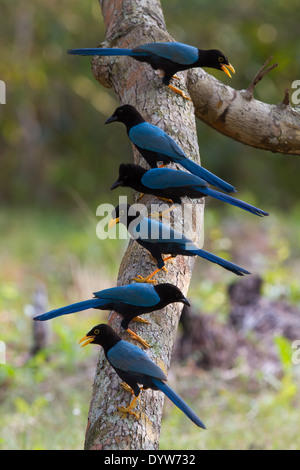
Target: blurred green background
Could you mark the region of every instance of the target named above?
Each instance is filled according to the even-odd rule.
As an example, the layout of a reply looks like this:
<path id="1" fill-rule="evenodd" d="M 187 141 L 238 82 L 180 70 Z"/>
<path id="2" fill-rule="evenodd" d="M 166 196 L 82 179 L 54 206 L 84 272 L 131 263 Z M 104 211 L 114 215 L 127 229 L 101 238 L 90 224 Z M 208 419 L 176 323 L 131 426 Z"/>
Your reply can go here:
<path id="1" fill-rule="evenodd" d="M 101 202 L 116 203 L 119 193 L 109 191 L 120 162 L 131 160 L 131 146 L 122 128 L 107 128 L 102 124 L 118 104 L 112 91 L 102 88 L 92 77 L 89 59 L 69 56 L 65 53 L 68 48 L 95 46 L 104 39 L 105 33 L 98 1 L 33 0 L 27 3 L 12 0 L 1 2 L 1 46 L 0 78 L 7 86 L 6 105 L 0 105 L 0 241 L 0 302 L 1 340 L 6 343 L 6 364 L 0 365 L 0 449 L 82 449 L 94 371 L 98 351 L 93 347 L 80 350 L 77 340 L 99 321 L 99 316 L 90 311 L 51 322 L 51 336 L 47 348 L 31 359 L 27 356 L 32 344 L 32 322 L 30 317 L 32 297 L 38 285 L 46 286 L 50 308 L 90 297 L 91 292 L 114 285 L 125 241 L 99 241 L 96 236 L 96 208 Z M 230 140 L 198 121 L 199 142 L 203 165 L 239 188 L 239 197 L 270 212 L 271 216 L 263 220 L 212 200 L 207 202 L 205 221 L 205 248 L 221 256 L 225 256 L 261 275 L 264 280 L 264 295 L 269 299 L 284 299 L 296 306 L 300 304 L 299 283 L 300 266 L 299 255 L 299 183 L 300 161 L 298 157 L 260 151 Z M 193 378 L 189 376 L 189 364 L 172 364 L 174 387 L 185 396 L 194 390 L 191 400 L 210 430 L 200 435 L 171 405 L 167 405 L 162 430 L 161 449 L 222 448 L 300 448 L 298 412 L 299 370 L 283 364 L 283 376 L 271 383 L 262 376 L 254 394 L 245 375 L 233 383 L 226 379 L 225 371 L 193 371 Z M 274 104 L 282 101 L 285 89 L 300 77 L 299 6 L 295 0 L 250 0 L 246 2 L 194 0 L 162 0 L 166 23 L 171 34 L 176 40 L 204 48 L 219 48 L 227 55 L 237 72 L 231 81 L 217 70 L 214 76 L 237 89 L 245 89 L 265 60 L 271 56 L 280 65 L 259 83 L 255 90 L 255 98 Z M 222 324 L 228 315 L 227 287 L 233 280 L 231 274 L 197 261 L 189 295 L 193 304 L 206 313 L 217 313 Z M 105 322 L 107 317 L 105 311 L 100 317 Z M 178 376 L 186 377 L 184 381 L 174 379 Z"/>

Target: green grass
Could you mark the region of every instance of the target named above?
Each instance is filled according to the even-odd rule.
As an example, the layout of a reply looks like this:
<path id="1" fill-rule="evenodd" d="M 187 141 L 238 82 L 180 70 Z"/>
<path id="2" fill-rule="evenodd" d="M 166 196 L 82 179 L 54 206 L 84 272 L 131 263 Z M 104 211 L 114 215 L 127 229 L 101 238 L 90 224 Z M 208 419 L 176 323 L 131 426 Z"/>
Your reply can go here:
<path id="1" fill-rule="evenodd" d="M 5 341 L 7 349 L 7 363 L 0 365 L 0 449 L 82 449 L 94 374 L 98 352 L 97 348 L 80 348 L 78 341 L 97 321 L 106 321 L 108 313 L 91 311 L 63 317 L 49 324 L 51 339 L 49 346 L 35 357 L 27 360 L 32 341 L 32 320 L 26 313 L 38 281 L 47 286 L 50 308 L 89 297 L 92 291 L 115 285 L 121 252 L 127 244 L 111 240 L 99 241 L 95 234 L 97 219 L 80 212 L 69 214 L 53 212 L 42 213 L 37 210 L 20 210 L 0 211 L 0 243 L 3 248 L 0 254 L 0 317 L 1 327 L 0 340 Z M 283 371 L 283 377 L 270 379 L 257 372 L 249 374 L 243 370 L 243 364 L 238 361 L 235 369 L 228 371 L 217 370 L 205 371 L 198 369 L 191 360 L 186 364 L 173 364 L 169 380 L 171 386 L 183 396 L 199 414 L 207 426 L 207 431 L 200 431 L 166 399 L 160 445 L 162 450 L 225 449 L 300 449 L 299 398 L 300 375 L 298 366 L 290 367 L 287 343 L 279 338 L 277 344 Z M 234 259 L 247 264 L 253 255 L 246 247 L 251 246 L 265 281 L 264 294 L 272 299 L 285 299 L 297 305 L 300 301 L 298 282 L 300 264 L 297 258 L 299 226 L 297 211 L 287 216 L 277 215 L 263 221 L 229 211 L 222 222 L 213 209 L 207 213 L 205 231 L 206 237 L 205 248 L 229 257 L 232 251 Z M 195 269 L 189 295 L 194 305 L 207 313 L 218 313 L 221 322 L 226 320 L 228 310 L 227 287 L 233 279 L 231 275 L 199 261 Z"/>
<path id="2" fill-rule="evenodd" d="M 175 389 L 182 392 L 207 426 L 207 431 L 200 431 L 189 423 L 181 413 L 170 404 L 166 403 L 160 442 L 160 450 L 176 449 L 189 450 L 242 450 L 255 449 L 274 450 L 278 449 L 293 450 L 300 448 L 299 429 L 299 396 L 300 378 L 295 371 L 290 375 L 286 375 L 276 383 L 276 387 L 261 379 L 253 391 L 253 381 L 236 371 L 237 375 L 233 380 L 226 371 L 198 372 L 192 371 L 188 378 L 184 372 L 185 386 L 180 385 L 180 367 L 177 371 L 178 380 L 174 384 Z"/>
<path id="3" fill-rule="evenodd" d="M 107 321 L 107 313 L 84 312 L 78 317 L 64 317 L 61 321 L 49 323 L 51 342 L 50 347 L 31 360 L 27 361 L 32 342 L 32 319 L 23 313 L 31 302 L 36 287 L 41 281 L 48 288 L 49 308 L 91 296 L 93 291 L 115 285 L 120 251 L 126 246 L 117 241 L 106 240 L 105 246 L 96 236 L 97 218 L 93 221 L 80 212 L 71 214 L 43 213 L 36 211 L 14 210 L 0 212 L 0 235 L 2 250 L 0 254 L 1 269 L 0 278 L 0 316 L 1 328 L 0 339 L 6 343 L 6 364 L 0 366 L 0 400 L 1 404 L 0 427 L 0 449 L 82 449 L 92 384 L 96 350 L 82 350 L 77 342 L 97 321 Z"/>

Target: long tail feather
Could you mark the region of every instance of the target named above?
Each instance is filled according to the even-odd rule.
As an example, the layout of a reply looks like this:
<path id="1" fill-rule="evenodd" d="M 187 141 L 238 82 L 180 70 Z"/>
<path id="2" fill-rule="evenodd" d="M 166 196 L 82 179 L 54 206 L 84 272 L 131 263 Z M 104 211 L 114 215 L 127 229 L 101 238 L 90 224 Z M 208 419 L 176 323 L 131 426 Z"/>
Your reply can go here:
<path id="1" fill-rule="evenodd" d="M 206 429 L 205 425 L 203 423 L 200 419 L 195 413 L 184 401 L 178 394 L 165 383 L 160 380 L 156 379 L 152 377 L 152 380 L 155 386 L 165 394 L 183 413 L 192 421 L 198 426 L 204 429 Z"/>
<path id="2" fill-rule="evenodd" d="M 112 48 L 81 48 L 79 49 L 71 49 L 67 51 L 70 54 L 76 55 L 91 56 L 136 56 L 141 55 L 140 53 L 136 53 L 131 50 L 132 49 Z"/>
<path id="3" fill-rule="evenodd" d="M 192 173 L 199 177 L 203 179 L 208 183 L 221 189 L 227 192 L 236 192 L 236 189 L 231 185 L 220 178 L 199 165 L 187 158 L 181 160 L 177 162 Z"/>
<path id="4" fill-rule="evenodd" d="M 243 268 L 242 268 L 237 265 L 217 256 L 211 253 L 201 249 L 191 249 L 190 252 L 218 265 L 232 272 L 237 275 L 242 276 L 246 274 L 251 274 L 251 273 Z"/>
<path id="5" fill-rule="evenodd" d="M 230 204 L 236 206 L 249 212 L 262 217 L 262 216 L 266 216 L 270 215 L 266 212 L 247 203 L 243 201 L 226 194 L 221 193 L 212 189 L 200 187 L 199 191 L 205 194 L 214 198 Z"/>
<path id="6" fill-rule="evenodd" d="M 99 299 L 91 299 L 84 301 L 80 302 L 68 305 L 68 306 L 53 310 L 38 316 L 34 317 L 34 320 L 43 321 L 44 321 L 60 316 L 77 312 L 91 308 L 95 308 L 101 306 L 99 305 L 103 304 L 103 300 Z"/>

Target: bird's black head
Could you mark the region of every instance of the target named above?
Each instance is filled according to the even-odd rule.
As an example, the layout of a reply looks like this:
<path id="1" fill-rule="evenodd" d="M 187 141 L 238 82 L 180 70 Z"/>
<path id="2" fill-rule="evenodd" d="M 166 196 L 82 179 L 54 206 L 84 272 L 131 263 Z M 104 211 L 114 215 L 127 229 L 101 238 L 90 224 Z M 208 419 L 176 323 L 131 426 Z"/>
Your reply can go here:
<path id="1" fill-rule="evenodd" d="M 109 118 L 105 121 L 105 125 L 116 121 L 121 122 L 125 124 L 127 128 L 130 128 L 142 122 L 144 122 L 144 120 L 140 113 L 134 108 L 134 106 L 127 104 L 126 104 L 117 108 L 110 118 L 109 116 Z"/>
<path id="2" fill-rule="evenodd" d="M 155 286 L 154 287 L 154 288 L 162 300 L 166 302 L 166 305 L 170 303 L 177 302 L 181 302 L 186 305 L 191 306 L 189 302 L 178 287 L 172 284 L 168 283 L 163 283 Z"/>
<path id="3" fill-rule="evenodd" d="M 98 324 L 89 331 L 78 343 L 82 343 L 80 347 L 83 347 L 90 343 L 95 344 L 101 345 L 105 351 L 107 351 L 118 342 L 121 340 L 120 336 L 107 324 Z"/>
<path id="4" fill-rule="evenodd" d="M 136 211 L 135 205 L 124 204 L 120 204 L 113 210 L 112 214 L 111 219 L 108 226 L 109 229 L 116 225 L 116 224 L 121 223 L 127 227 L 134 221 L 137 220 L 137 224 L 138 223 L 137 219 L 141 217 L 142 218 L 141 214 L 137 209 Z"/>
<path id="5" fill-rule="evenodd" d="M 118 224 L 118 223 L 122 223 L 126 226 L 127 226 L 127 222 L 129 209 L 130 205 L 128 204 L 121 204 L 117 206 L 116 206 L 111 215 L 111 219 L 108 226 L 109 229 Z"/>
<path id="6" fill-rule="evenodd" d="M 208 67 L 213 68 L 224 71 L 231 79 L 231 75 L 229 70 L 233 73 L 235 73 L 235 69 L 229 62 L 227 57 L 220 51 L 215 49 L 205 51 L 199 50 L 199 61 L 201 61 L 201 67 Z"/>
<path id="7" fill-rule="evenodd" d="M 111 190 L 116 188 L 120 186 L 135 188 L 140 182 L 141 178 L 146 172 L 147 170 L 138 165 L 132 164 L 121 164 L 119 168 L 119 177 L 117 181 L 112 185 Z"/>

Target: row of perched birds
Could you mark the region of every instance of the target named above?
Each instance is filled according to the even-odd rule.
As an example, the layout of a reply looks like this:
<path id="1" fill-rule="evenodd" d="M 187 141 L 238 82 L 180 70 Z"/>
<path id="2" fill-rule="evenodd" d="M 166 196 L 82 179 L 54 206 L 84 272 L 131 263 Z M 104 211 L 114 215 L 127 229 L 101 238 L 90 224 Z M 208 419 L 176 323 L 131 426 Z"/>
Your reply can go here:
<path id="1" fill-rule="evenodd" d="M 109 227 L 119 223 L 125 224 L 132 238 L 150 253 L 156 262 L 158 268 L 145 278 L 139 275 L 135 279 L 135 283 L 94 292 L 94 298 L 59 308 L 35 317 L 35 320 L 44 321 L 60 316 L 88 309 L 113 310 L 122 317 L 121 327 L 146 348 L 150 346 L 145 340 L 132 331 L 129 327 L 131 320 L 149 323 L 139 316 L 161 309 L 177 301 L 189 306 L 188 301 L 178 287 L 169 283 L 154 284 L 153 276 L 164 267 L 165 261 L 177 255 L 199 256 L 240 276 L 250 273 L 246 269 L 199 248 L 192 241 L 177 231 L 165 226 L 162 222 L 151 219 L 131 210 L 131 205 L 118 205 L 113 212 Z M 189 159 L 177 143 L 165 132 L 156 126 L 147 122 L 133 106 L 126 104 L 117 108 L 111 117 L 106 120 L 106 124 L 118 121 L 125 124 L 128 137 L 151 168 L 147 170 L 136 164 L 121 164 L 119 168 L 119 177 L 111 188 L 129 187 L 139 192 L 166 199 L 175 204 L 181 204 L 184 197 L 197 199 L 208 196 L 233 205 L 259 216 L 267 216 L 267 213 L 228 194 L 236 192 L 233 186 Z M 108 324 L 98 324 L 79 341 L 84 346 L 90 343 L 101 345 L 110 364 L 134 396 L 132 401 L 128 407 L 118 407 L 120 411 L 138 416 L 133 410 L 142 385 L 144 389 L 162 390 L 197 426 L 205 429 L 205 425 L 189 406 L 165 383 L 167 379 L 164 372 L 150 359 L 143 349 L 122 339 Z M 145 62 L 163 73 L 163 83 L 184 98 L 189 98 L 179 89 L 169 83 L 177 72 L 196 67 L 211 67 L 223 71 L 231 76 L 229 70 L 234 74 L 234 69 L 223 53 L 217 50 L 202 50 L 178 42 L 145 44 L 133 49 L 105 48 L 69 50 L 70 54 L 89 56 L 129 56 L 140 62 Z M 157 166 L 158 162 L 178 164 L 187 171 L 176 170 Z M 169 254 L 169 258 L 163 259 L 161 254 Z M 209 185 L 215 186 L 218 190 L 212 189 Z M 138 217 L 138 223 L 133 223 Z"/>

